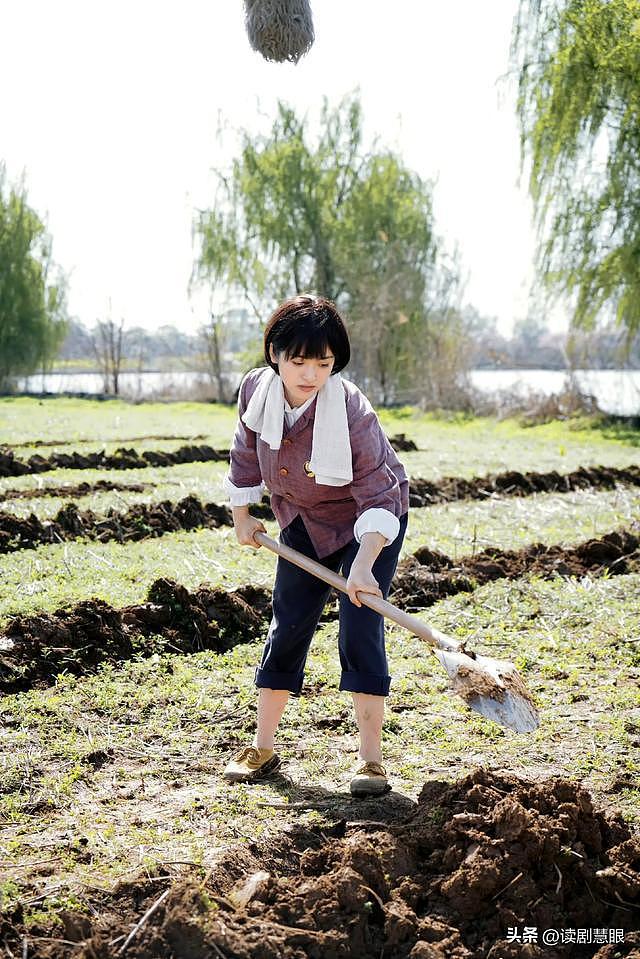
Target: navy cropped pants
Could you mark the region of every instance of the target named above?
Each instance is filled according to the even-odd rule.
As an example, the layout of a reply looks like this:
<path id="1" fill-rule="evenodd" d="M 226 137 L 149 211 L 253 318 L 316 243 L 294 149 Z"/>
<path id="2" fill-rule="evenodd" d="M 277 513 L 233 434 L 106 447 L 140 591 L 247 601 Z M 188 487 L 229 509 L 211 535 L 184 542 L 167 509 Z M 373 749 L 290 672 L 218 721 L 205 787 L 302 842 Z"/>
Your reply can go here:
<path id="1" fill-rule="evenodd" d="M 307 653 L 321 614 L 331 591 L 331 587 L 287 561 L 279 557 L 273 596 L 273 614 L 260 665 L 256 670 L 255 679 L 256 686 L 299 693 L 302 687 Z M 339 595 L 339 653 L 342 672 L 339 690 L 387 696 L 390 684 L 386 655 L 383 617 L 366 606 L 356 607 L 345 593 Z M 408 517 L 406 513 L 400 520 L 400 530 L 394 542 L 383 548 L 371 570 L 385 598 L 387 597 L 406 530 Z M 280 534 L 280 541 L 314 560 L 318 559 L 302 519 L 298 516 Z M 343 547 L 319 561 L 326 567 L 347 577 L 359 548 L 358 542 L 354 539 Z"/>

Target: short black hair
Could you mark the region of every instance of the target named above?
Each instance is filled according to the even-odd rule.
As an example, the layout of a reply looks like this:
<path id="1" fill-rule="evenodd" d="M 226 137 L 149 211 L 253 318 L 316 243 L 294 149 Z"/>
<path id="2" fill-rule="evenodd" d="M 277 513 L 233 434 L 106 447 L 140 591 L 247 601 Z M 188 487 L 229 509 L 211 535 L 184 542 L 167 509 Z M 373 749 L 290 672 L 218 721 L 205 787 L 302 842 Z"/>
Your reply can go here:
<path id="1" fill-rule="evenodd" d="M 329 349 L 334 355 L 335 359 L 332 375 L 339 372 L 347 366 L 350 358 L 350 342 L 344 322 L 334 303 L 323 297 L 305 294 L 288 299 L 278 306 L 268 321 L 264 334 L 264 353 L 267 364 L 277 373 L 279 367 L 271 360 L 270 351 L 271 345 L 276 354 L 284 353 L 287 359 L 297 356 L 322 359 Z"/>

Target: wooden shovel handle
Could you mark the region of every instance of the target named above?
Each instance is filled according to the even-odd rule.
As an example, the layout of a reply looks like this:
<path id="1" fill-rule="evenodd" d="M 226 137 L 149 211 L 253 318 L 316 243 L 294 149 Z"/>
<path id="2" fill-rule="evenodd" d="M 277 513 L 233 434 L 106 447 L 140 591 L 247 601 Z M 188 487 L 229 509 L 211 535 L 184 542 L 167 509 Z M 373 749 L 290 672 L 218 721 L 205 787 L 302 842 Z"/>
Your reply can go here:
<path id="1" fill-rule="evenodd" d="M 452 652 L 460 651 L 460 644 L 452 638 L 438 631 L 432 629 L 418 618 L 406 613 L 387 601 L 375 595 L 360 592 L 356 594 L 361 602 L 381 615 L 408 630 L 435 647 Z M 341 592 L 347 593 L 346 580 L 342 577 L 316 561 L 256 530 L 254 537 L 256 542 L 275 553 L 282 558 L 305 570 Z"/>

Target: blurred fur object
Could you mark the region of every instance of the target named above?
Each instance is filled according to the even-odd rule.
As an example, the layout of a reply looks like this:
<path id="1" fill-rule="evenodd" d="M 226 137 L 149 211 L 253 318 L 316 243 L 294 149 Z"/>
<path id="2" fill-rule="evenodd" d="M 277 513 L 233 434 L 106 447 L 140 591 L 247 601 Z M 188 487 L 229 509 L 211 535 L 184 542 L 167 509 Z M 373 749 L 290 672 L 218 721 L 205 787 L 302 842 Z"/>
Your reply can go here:
<path id="1" fill-rule="evenodd" d="M 314 33 L 311 9 L 308 0 L 245 0 L 246 27 L 251 47 L 262 55 L 266 60 L 279 62 L 288 61 L 295 63 L 309 51 L 314 41 Z"/>

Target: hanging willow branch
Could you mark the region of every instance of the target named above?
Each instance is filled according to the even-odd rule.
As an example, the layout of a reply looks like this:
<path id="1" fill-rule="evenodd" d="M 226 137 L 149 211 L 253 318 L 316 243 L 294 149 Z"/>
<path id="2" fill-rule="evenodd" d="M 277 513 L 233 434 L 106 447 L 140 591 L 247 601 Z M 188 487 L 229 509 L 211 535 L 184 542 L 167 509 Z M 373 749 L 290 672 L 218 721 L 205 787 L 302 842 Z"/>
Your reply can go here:
<path id="1" fill-rule="evenodd" d="M 269 61 L 297 63 L 300 58 L 310 50 L 314 40 L 314 33 L 311 9 L 308 0 L 245 0 L 246 27 L 251 47 Z"/>

